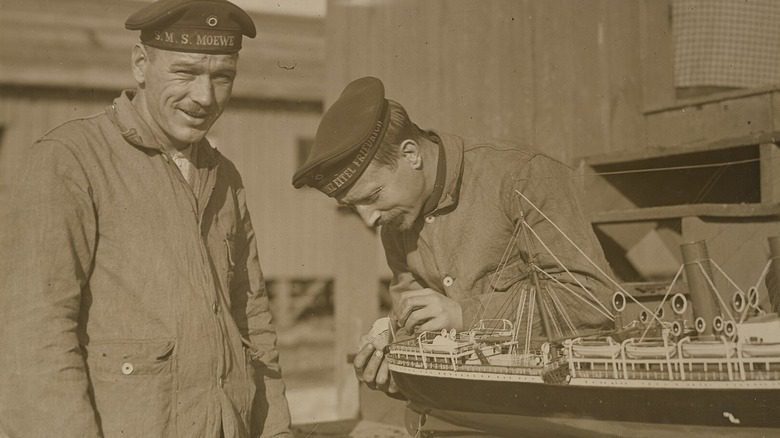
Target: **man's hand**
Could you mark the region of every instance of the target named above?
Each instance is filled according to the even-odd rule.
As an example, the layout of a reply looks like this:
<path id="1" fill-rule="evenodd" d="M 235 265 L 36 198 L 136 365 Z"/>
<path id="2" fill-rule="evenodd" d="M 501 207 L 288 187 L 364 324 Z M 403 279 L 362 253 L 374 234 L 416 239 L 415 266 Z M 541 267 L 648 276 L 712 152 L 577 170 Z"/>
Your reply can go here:
<path id="1" fill-rule="evenodd" d="M 367 386 L 372 389 L 378 389 L 388 393 L 397 393 L 398 389 L 393 381 L 388 368 L 388 364 L 384 357 L 383 348 L 387 344 L 375 339 L 374 341 L 365 345 L 355 356 L 353 363 L 358 380 L 366 383 Z M 375 345 L 380 344 L 380 346 Z"/>
<path id="2" fill-rule="evenodd" d="M 434 331 L 444 329 L 462 329 L 462 308 L 458 302 L 432 289 L 427 288 L 419 290 L 403 292 L 400 295 L 400 300 L 396 303 L 394 314 L 398 326 L 403 328 L 407 333 L 414 333 L 416 328 L 420 331 Z"/>

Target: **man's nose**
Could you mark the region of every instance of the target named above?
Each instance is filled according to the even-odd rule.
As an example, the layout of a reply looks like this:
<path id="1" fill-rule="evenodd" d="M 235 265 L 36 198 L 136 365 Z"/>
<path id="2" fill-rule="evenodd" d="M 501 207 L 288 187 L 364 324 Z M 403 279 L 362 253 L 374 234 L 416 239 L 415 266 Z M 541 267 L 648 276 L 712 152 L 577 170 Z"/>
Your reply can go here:
<path id="1" fill-rule="evenodd" d="M 355 207 L 355 208 L 361 218 L 367 226 L 371 227 L 375 227 L 380 217 L 380 213 L 378 211 L 374 210 L 367 206 L 359 205 Z"/>
<path id="2" fill-rule="evenodd" d="M 212 105 L 214 101 L 214 90 L 210 78 L 206 75 L 199 75 L 192 83 L 190 94 L 191 99 L 202 107 L 208 107 Z"/>

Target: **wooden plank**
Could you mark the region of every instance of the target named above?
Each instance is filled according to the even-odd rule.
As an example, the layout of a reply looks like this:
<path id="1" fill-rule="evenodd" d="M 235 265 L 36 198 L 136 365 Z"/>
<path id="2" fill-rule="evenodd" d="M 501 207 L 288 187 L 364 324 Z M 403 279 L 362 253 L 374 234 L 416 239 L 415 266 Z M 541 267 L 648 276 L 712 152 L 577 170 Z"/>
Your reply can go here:
<path id="1" fill-rule="evenodd" d="M 674 75 L 674 56 L 673 39 L 671 29 L 671 0 L 643 0 L 639 3 L 640 53 L 643 107 L 647 108 L 668 106 L 674 104 L 675 100 Z"/>
<path id="2" fill-rule="evenodd" d="M 706 104 L 696 107 L 688 107 L 646 115 L 647 127 L 647 145 L 666 147 L 705 142 L 709 140 L 753 135 L 757 135 L 774 130 L 773 121 L 772 94 L 759 94 Z"/>
<path id="3" fill-rule="evenodd" d="M 335 223 L 334 232 L 336 239 L 334 247 L 334 271 L 336 338 L 334 361 L 334 371 L 338 394 L 338 407 L 339 419 L 357 418 L 360 410 L 359 397 L 359 386 L 352 367 L 347 361 L 347 357 L 357 351 L 360 336 L 367 332 L 378 316 L 379 305 L 377 264 L 373 255 L 376 254 L 375 247 L 378 243 L 374 232 L 365 226 L 356 214 L 345 210 Z"/>
<path id="4" fill-rule="evenodd" d="M 780 202 L 771 204 L 694 204 L 631 209 L 594 213 L 591 218 L 593 223 L 609 223 L 618 222 L 649 221 L 661 219 L 692 217 L 732 217 L 736 218 L 763 217 L 773 217 L 780 216 Z"/>
<path id="5" fill-rule="evenodd" d="M 780 131 L 772 131 L 752 134 L 745 136 L 709 140 L 673 147 L 647 147 L 636 150 L 631 150 L 600 154 L 581 158 L 588 166 L 598 166 L 665 157 L 672 157 L 691 153 L 713 151 L 749 145 L 755 145 L 780 141 Z"/>
<path id="6" fill-rule="evenodd" d="M 567 161 L 574 155 L 573 144 L 572 121 L 575 117 L 572 97 L 578 84 L 576 78 L 577 67 L 573 63 L 575 50 L 573 35 L 574 10 L 570 7 L 572 3 L 562 0 L 553 0 L 541 2 L 533 2 L 533 45 L 534 91 L 534 131 L 533 142 L 534 146 L 559 159 Z"/>
<path id="7" fill-rule="evenodd" d="M 640 5 L 635 2 L 608 1 L 603 12 L 605 19 L 604 49 L 608 51 L 606 71 L 604 75 L 609 85 L 609 95 L 599 97 L 609 106 L 608 121 L 610 150 L 634 149 L 646 145 L 644 130 L 645 126 L 642 114 L 643 105 L 642 74 L 640 32 L 637 32 L 637 25 L 640 21 Z M 658 68 L 667 65 L 661 60 L 656 58 L 652 64 Z M 654 71 L 660 75 L 661 71 Z"/>
<path id="8" fill-rule="evenodd" d="M 604 0 L 584 2 L 570 2 L 568 6 L 573 9 L 574 19 L 571 24 L 572 64 L 577 73 L 575 80 L 579 83 L 571 93 L 572 111 L 570 120 L 572 135 L 576 137 L 568 149 L 567 157 L 595 154 L 611 150 L 614 146 L 610 133 L 612 128 L 611 113 L 612 108 L 610 98 L 616 89 L 610 83 L 611 43 L 609 39 L 610 27 L 606 15 L 608 6 Z"/>
<path id="9" fill-rule="evenodd" d="M 780 202 L 780 146 L 774 142 L 760 144 L 760 151 L 761 163 L 760 167 L 761 175 L 761 199 L 762 203 L 775 203 Z"/>

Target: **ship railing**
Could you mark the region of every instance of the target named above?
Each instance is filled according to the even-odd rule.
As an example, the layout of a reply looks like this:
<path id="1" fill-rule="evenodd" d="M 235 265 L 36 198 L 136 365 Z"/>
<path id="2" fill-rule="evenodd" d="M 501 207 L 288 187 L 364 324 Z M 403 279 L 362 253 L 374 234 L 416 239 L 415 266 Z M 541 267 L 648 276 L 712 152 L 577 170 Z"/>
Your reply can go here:
<path id="1" fill-rule="evenodd" d="M 690 337 L 686 337 L 677 342 L 679 371 L 681 380 L 687 380 L 686 375 L 686 364 L 689 373 L 693 371 L 694 365 L 702 365 L 704 373 L 708 372 L 709 366 L 717 366 L 719 373 L 725 365 L 727 372 L 728 380 L 736 380 L 734 370 L 742 369 L 739 374 L 740 380 L 745 380 L 745 375 L 744 370 L 740 364 L 741 360 L 737 353 L 737 348 L 735 343 L 722 336 L 720 338 L 712 341 L 693 341 Z"/>
<path id="2" fill-rule="evenodd" d="M 620 344 L 619 355 L 603 355 L 583 356 L 581 349 L 578 354 L 575 350 L 580 338 L 564 343 L 570 375 L 574 377 L 591 375 L 588 371 L 611 374 L 612 378 L 633 379 L 637 378 L 633 371 L 638 369 L 657 373 L 661 372 L 665 377 L 656 377 L 666 380 L 698 380 L 702 377 L 694 374 L 694 370 L 704 373 L 719 373 L 709 375 L 705 378 L 711 379 L 735 381 L 740 380 L 765 379 L 767 373 L 780 373 L 780 356 L 773 354 L 762 356 L 750 356 L 745 354 L 741 344 L 730 340 L 723 336 L 711 340 L 693 340 L 689 337 L 676 341 L 665 336 L 658 339 L 647 339 L 640 341 L 635 338 L 627 339 Z M 629 352 L 629 345 L 639 346 Z"/>

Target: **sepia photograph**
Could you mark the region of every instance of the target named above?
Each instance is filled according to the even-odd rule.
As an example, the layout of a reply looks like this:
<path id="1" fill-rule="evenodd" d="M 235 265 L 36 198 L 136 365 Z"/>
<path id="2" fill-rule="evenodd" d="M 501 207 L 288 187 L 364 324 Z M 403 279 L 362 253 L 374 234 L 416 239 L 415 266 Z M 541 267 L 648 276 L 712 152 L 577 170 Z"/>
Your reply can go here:
<path id="1" fill-rule="evenodd" d="M 180 438 L 780 437 L 780 0 L 0 0 L 0 438 L 55 437 Z"/>

